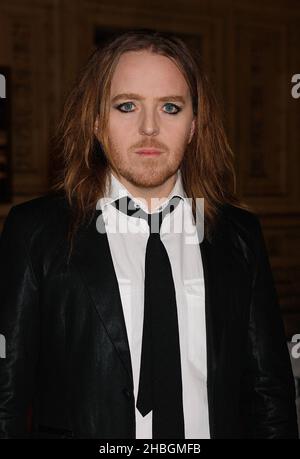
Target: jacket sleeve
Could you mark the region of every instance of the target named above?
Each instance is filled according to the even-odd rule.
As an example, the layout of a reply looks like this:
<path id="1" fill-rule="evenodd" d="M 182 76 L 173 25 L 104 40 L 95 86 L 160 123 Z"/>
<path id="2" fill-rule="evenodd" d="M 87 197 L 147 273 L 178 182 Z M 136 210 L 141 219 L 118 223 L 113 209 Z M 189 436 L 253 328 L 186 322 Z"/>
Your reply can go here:
<path id="1" fill-rule="evenodd" d="M 25 239 L 23 230 L 25 223 L 22 213 L 18 211 L 18 206 L 14 206 L 10 211 L 5 221 L 3 230 L 0 239 L 0 333 L 2 337 L 2 346 L 5 342 L 5 353 L 0 360 L 0 438 L 28 438 L 27 427 L 28 410 L 32 400 L 35 387 L 35 375 L 37 366 L 39 342 L 39 293 L 36 279 L 30 261 L 28 250 L 28 244 Z"/>
<path id="2" fill-rule="evenodd" d="M 254 272 L 248 329 L 248 344 L 243 381 L 244 395 L 243 416 L 245 432 L 245 437 L 256 438 L 298 438 L 297 417 L 295 399 L 295 384 L 292 372 L 289 353 L 275 285 L 264 238 L 260 222 L 256 214 L 252 236 L 254 248 Z"/>

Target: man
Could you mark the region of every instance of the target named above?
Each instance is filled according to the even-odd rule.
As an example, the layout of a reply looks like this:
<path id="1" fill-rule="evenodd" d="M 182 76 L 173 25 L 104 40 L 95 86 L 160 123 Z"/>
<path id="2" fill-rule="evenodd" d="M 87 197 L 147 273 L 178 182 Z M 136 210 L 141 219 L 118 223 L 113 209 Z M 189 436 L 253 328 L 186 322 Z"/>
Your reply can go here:
<path id="1" fill-rule="evenodd" d="M 196 57 L 179 38 L 152 31 L 131 31 L 112 40 L 93 54 L 67 102 L 60 129 L 62 168 L 52 192 L 45 196 L 12 207 L 6 220 L 1 240 L 0 277 L 0 331 L 6 338 L 6 358 L 1 360 L 0 389 L 0 431 L 3 438 L 26 436 L 27 409 L 32 405 L 32 436 L 44 438 L 297 438 L 294 384 L 281 316 L 259 219 L 241 204 L 235 194 L 232 152 L 227 143 L 215 102 Z M 199 217 L 198 198 L 204 200 L 204 231 Z M 152 222 L 159 225 L 153 232 Z"/>

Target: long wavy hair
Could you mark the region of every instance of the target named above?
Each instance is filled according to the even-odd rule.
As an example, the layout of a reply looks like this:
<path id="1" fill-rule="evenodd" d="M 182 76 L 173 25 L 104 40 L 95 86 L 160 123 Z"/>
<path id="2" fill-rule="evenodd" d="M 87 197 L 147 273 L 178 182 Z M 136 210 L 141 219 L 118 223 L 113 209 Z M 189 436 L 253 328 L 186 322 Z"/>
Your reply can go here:
<path id="1" fill-rule="evenodd" d="M 88 219 L 93 218 L 98 200 L 105 195 L 110 168 L 118 169 L 109 153 L 109 143 L 107 133 L 107 127 L 110 105 L 109 100 L 112 77 L 120 57 L 124 52 L 145 50 L 168 57 L 178 66 L 185 78 L 190 90 L 194 115 L 196 115 L 196 126 L 192 141 L 188 144 L 180 167 L 185 191 L 188 197 L 192 199 L 193 215 L 196 219 L 196 198 L 204 197 L 205 234 L 209 239 L 222 204 L 232 204 L 238 207 L 249 209 L 247 205 L 239 200 L 236 193 L 236 178 L 234 168 L 234 157 L 225 133 L 220 109 L 203 68 L 200 54 L 175 35 L 148 29 L 138 29 L 129 31 L 112 38 L 101 47 L 95 49 L 79 76 L 65 103 L 63 114 L 57 133 L 58 147 L 57 152 L 60 168 L 57 173 L 51 191 L 62 191 L 65 195 L 72 211 L 72 216 L 68 236 L 72 246 L 73 239 L 79 225 Z M 98 118 L 98 139 L 95 134 L 95 122 Z"/>

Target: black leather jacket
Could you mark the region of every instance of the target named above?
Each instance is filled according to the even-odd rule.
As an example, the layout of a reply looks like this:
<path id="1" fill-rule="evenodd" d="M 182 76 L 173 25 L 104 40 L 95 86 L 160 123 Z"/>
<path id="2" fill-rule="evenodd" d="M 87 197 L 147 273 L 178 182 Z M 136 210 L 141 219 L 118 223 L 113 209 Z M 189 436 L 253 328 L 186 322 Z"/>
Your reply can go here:
<path id="1" fill-rule="evenodd" d="M 0 438 L 29 437 L 38 438 L 135 438 L 135 413 L 131 359 L 119 291 L 106 234 L 99 233 L 96 228 L 97 214 L 90 224 L 81 228 L 76 237 L 73 255 L 68 265 L 66 233 L 69 219 L 69 209 L 63 195 L 50 194 L 12 207 L 6 220 L 0 241 L 0 333 L 6 337 L 6 358 L 0 359 Z M 212 438 L 297 438 L 297 426 L 295 402 L 295 388 L 281 316 L 267 253 L 258 217 L 254 214 L 226 204 L 221 211 L 217 230 L 212 240 L 205 239 L 199 244 L 204 268 L 207 339 L 207 380 L 210 430 Z M 27 434 L 26 425 L 29 405 L 32 405 L 32 432 Z"/>

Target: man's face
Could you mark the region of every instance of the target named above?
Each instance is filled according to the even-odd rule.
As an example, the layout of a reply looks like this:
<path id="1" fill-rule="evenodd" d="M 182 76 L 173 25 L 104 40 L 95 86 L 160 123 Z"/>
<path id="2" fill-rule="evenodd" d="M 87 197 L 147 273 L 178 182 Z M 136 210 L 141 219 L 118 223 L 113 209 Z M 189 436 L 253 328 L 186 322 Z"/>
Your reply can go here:
<path id="1" fill-rule="evenodd" d="M 175 174 L 180 166 L 187 144 L 191 140 L 194 130 L 194 121 L 190 91 L 183 75 L 175 64 L 169 58 L 146 51 L 133 51 L 122 54 L 114 73 L 111 85 L 108 131 L 110 154 L 114 159 L 117 165 L 117 173 L 136 187 L 154 187 L 162 185 L 165 181 Z M 160 150 L 161 154 L 138 154 L 137 149 L 153 147 Z"/>

